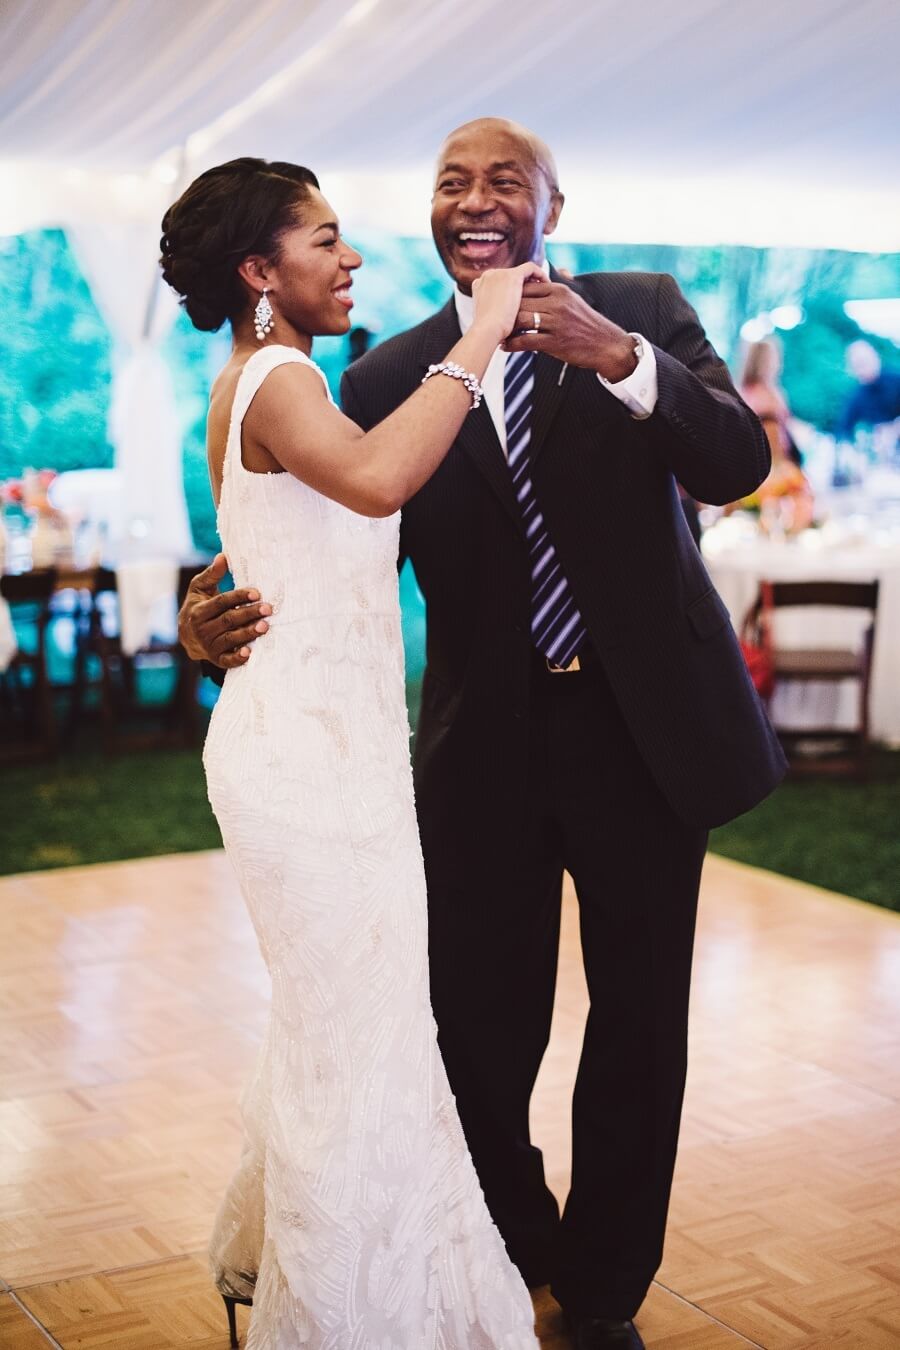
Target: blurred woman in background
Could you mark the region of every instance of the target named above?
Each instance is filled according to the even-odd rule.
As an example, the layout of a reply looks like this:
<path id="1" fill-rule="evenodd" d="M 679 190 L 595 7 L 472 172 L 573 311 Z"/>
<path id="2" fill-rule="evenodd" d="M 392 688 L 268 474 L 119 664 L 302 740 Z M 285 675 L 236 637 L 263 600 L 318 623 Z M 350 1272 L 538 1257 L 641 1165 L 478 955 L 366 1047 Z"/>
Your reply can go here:
<path id="1" fill-rule="evenodd" d="M 779 381 L 782 367 L 781 345 L 772 339 L 765 339 L 748 345 L 738 387 L 742 398 L 760 418 L 771 449 L 772 465 L 769 475 L 755 493 L 733 506 L 759 508 L 762 526 L 767 532 L 774 526 L 778 532 L 794 533 L 810 526 L 814 515 L 814 500 L 810 483 L 802 469 L 802 457 L 789 431 L 790 411 Z"/>
<path id="2" fill-rule="evenodd" d="M 798 466 L 802 465 L 802 457 L 789 432 L 790 411 L 780 381 L 782 369 L 782 356 L 780 344 L 775 339 L 766 339 L 748 344 L 738 386 L 741 396 L 762 421 L 765 428 L 769 422 L 776 425 L 783 453 Z"/>

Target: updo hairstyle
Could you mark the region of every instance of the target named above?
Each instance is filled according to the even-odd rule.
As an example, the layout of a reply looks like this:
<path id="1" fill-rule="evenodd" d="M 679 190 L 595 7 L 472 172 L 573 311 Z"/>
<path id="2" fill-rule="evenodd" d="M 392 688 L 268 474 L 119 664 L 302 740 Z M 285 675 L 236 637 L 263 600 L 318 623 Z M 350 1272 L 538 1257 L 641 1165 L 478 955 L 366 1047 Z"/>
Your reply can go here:
<path id="1" fill-rule="evenodd" d="M 277 263 L 283 234 L 300 222 L 298 207 L 309 198 L 309 188 L 319 188 L 317 177 L 307 168 L 290 163 L 243 157 L 205 171 L 163 215 L 160 263 L 164 279 L 178 295 L 195 328 L 211 332 L 238 318 L 248 302 L 236 269 L 245 257 L 256 254 Z"/>

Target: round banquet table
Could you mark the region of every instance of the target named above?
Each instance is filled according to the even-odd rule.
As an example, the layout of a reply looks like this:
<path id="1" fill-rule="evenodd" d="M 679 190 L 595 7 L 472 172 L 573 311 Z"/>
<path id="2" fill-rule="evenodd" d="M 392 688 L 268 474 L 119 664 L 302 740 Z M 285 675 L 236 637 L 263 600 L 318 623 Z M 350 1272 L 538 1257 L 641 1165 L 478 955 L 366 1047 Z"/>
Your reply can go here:
<path id="1" fill-rule="evenodd" d="M 702 551 L 709 571 L 738 631 L 756 596 L 760 580 L 781 581 L 819 580 L 880 581 L 870 697 L 870 727 L 873 738 L 900 746 L 900 537 L 897 532 L 867 528 L 852 534 L 845 530 L 811 529 L 790 540 L 771 539 L 725 519 L 705 532 Z M 848 680 L 833 682 L 791 682 L 776 689 L 769 710 L 775 726 L 787 730 L 854 726 L 857 715 L 858 681 Z M 775 611 L 774 643 L 793 648 L 857 647 L 869 620 L 863 611 L 810 607 Z"/>

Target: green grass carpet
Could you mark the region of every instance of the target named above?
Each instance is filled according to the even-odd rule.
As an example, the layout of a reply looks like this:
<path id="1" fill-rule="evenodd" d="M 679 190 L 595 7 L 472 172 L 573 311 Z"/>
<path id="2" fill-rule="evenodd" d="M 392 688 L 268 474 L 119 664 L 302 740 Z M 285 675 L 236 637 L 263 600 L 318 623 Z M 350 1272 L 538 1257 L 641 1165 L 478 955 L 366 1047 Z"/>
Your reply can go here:
<path id="1" fill-rule="evenodd" d="M 861 784 L 850 781 L 809 778 L 786 781 L 774 794 L 751 812 L 712 832 L 710 848 L 715 853 L 900 911 L 900 751 L 882 751 L 874 755 L 870 781 Z"/>
<path id="2" fill-rule="evenodd" d="M 148 752 L 110 760 L 85 749 L 52 765 L 5 767 L 0 773 L 0 872 L 8 873 L 218 847 L 221 841 L 207 801 L 199 751 Z M 788 782 L 757 809 L 713 833 L 712 851 L 900 911 L 900 751 L 876 755 L 872 779 L 868 784 L 810 779 Z"/>
<path id="3" fill-rule="evenodd" d="M 207 800 L 200 751 L 154 751 L 106 759 L 97 752 L 80 752 L 50 765 L 25 765 L 0 769 L 0 872 L 9 873 L 219 847 L 222 840 Z"/>

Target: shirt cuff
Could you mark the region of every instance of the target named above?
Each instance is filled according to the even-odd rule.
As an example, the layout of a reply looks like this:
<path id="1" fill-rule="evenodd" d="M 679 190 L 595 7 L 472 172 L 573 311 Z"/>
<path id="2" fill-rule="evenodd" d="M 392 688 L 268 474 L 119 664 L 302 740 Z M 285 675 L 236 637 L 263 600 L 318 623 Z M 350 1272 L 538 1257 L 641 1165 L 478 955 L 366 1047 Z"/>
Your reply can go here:
<path id="1" fill-rule="evenodd" d="M 658 396 L 658 384 L 656 359 L 653 347 L 640 333 L 630 333 L 641 345 L 642 354 L 634 371 L 624 379 L 613 384 L 598 373 L 598 378 L 605 388 L 623 403 L 635 419 L 643 420 L 651 416 L 655 409 Z"/>

